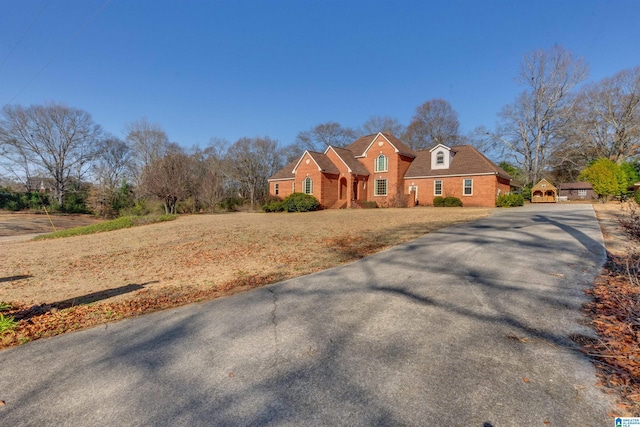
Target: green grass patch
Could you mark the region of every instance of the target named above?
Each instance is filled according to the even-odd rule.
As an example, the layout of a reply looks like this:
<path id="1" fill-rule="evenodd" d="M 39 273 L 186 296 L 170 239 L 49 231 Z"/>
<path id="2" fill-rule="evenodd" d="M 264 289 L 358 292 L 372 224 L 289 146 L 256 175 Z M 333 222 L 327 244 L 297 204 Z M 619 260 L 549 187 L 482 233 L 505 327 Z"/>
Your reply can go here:
<path id="1" fill-rule="evenodd" d="M 9 316 L 5 317 L 4 315 L 0 313 L 0 334 L 2 334 L 7 331 L 9 331 L 13 329 L 17 326 L 18 321 L 15 321 L 14 317 Z"/>
<path id="2" fill-rule="evenodd" d="M 39 240 L 61 238 L 82 235 L 93 234 L 144 225 L 173 220 L 177 218 L 177 215 L 149 215 L 147 216 L 130 216 L 122 217 L 112 220 L 90 225 L 63 230 L 38 236 L 32 240 Z"/>

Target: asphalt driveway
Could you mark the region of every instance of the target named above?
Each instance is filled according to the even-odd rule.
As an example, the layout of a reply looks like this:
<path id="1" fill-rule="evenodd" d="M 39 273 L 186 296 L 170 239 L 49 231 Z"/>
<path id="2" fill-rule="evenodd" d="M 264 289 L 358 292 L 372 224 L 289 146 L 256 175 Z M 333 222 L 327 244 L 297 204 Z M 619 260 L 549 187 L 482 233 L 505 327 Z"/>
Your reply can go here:
<path id="1" fill-rule="evenodd" d="M 0 425 L 173 425 L 304 425 L 597 426 L 610 425 L 611 398 L 596 388 L 594 367 L 578 352 L 571 336 L 593 334 L 579 308 L 585 301 L 583 289 L 590 286 L 605 260 L 602 235 L 590 205 L 534 205 L 523 208 L 496 211 L 491 217 L 442 230 L 355 263 L 226 298 L 180 308 L 36 342 L 0 352 L 0 399 L 7 402 L 0 409 Z"/>

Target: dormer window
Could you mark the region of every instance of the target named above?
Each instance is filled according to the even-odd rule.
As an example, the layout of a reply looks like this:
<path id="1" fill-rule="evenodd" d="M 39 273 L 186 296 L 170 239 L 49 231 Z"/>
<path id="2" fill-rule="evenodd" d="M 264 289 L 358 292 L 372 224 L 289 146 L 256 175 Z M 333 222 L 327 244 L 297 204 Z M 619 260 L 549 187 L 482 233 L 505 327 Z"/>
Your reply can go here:
<path id="1" fill-rule="evenodd" d="M 440 169 L 440 170 L 449 169 L 454 154 L 450 148 L 442 144 L 438 144 L 438 145 L 430 150 L 431 156 L 431 169 L 437 170 Z"/>
<path id="2" fill-rule="evenodd" d="M 375 160 L 375 166 L 374 168 L 375 172 L 386 172 L 388 169 L 388 158 L 381 153 Z"/>

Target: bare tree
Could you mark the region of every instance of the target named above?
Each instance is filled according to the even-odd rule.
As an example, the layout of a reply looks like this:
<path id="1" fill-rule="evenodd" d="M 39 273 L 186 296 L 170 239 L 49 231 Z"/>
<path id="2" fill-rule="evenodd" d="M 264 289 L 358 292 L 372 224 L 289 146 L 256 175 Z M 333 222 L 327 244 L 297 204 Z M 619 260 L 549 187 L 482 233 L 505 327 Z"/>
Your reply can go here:
<path id="1" fill-rule="evenodd" d="M 351 143 L 358 137 L 358 133 L 354 130 L 350 128 L 341 126 L 338 122 L 329 122 L 320 124 L 307 131 L 300 132 L 296 138 L 295 143 L 301 150 L 301 154 L 306 150 L 322 152 L 330 145 L 339 147 L 343 147 Z"/>
<path id="2" fill-rule="evenodd" d="M 82 179 L 89 169 L 89 163 L 99 154 L 101 147 L 99 142 L 103 134 L 100 126 L 94 123 L 90 114 L 85 111 L 61 104 L 51 103 L 44 105 L 36 105 L 25 108 L 21 106 L 5 106 L 0 116 L 0 138 L 12 157 L 14 165 L 23 168 L 24 177 L 30 176 L 32 168 L 44 171 L 53 179 L 55 200 L 62 206 L 65 194 L 70 178 Z"/>
<path id="3" fill-rule="evenodd" d="M 227 172 L 229 177 L 239 183 L 253 207 L 260 197 L 266 196 L 268 192 L 268 184 L 267 179 L 282 167 L 281 157 L 277 146 L 277 142 L 267 137 L 257 137 L 253 138 L 241 138 L 227 150 L 226 157 Z"/>
<path id="4" fill-rule="evenodd" d="M 120 209 L 125 207 L 126 203 L 123 199 L 128 188 L 128 179 L 130 176 L 132 157 L 131 151 L 128 145 L 120 139 L 115 137 L 108 137 L 101 142 L 101 153 L 93 163 L 93 172 L 97 185 L 92 191 L 91 203 L 93 204 L 93 210 L 100 215 L 107 216 L 117 215 Z"/>
<path id="5" fill-rule="evenodd" d="M 157 197 L 162 200 L 166 214 L 175 214 L 177 202 L 190 197 L 193 186 L 192 158 L 181 149 L 175 145 L 169 147 L 169 152 L 162 157 L 152 160 L 151 163 L 143 168 L 141 176 L 141 186 L 146 194 Z"/>
<path id="6" fill-rule="evenodd" d="M 441 143 L 449 146 L 457 144 L 459 137 L 459 127 L 458 114 L 451 106 L 449 102 L 441 99 L 432 99 L 417 107 L 416 112 L 407 128 L 403 138 L 413 149 L 424 149 L 429 148 Z"/>
<path id="7" fill-rule="evenodd" d="M 364 135 L 376 134 L 380 132 L 389 133 L 395 136 L 400 137 L 405 133 L 405 126 L 400 123 L 398 119 L 388 116 L 372 116 L 362 125 Z"/>
<path id="8" fill-rule="evenodd" d="M 164 156 L 167 152 L 169 144 L 169 139 L 167 135 L 160 125 L 155 123 L 150 123 L 146 117 L 125 125 L 125 129 L 127 133 L 126 140 L 132 150 L 136 168 L 132 171 L 134 176 L 138 177 L 140 171 L 148 166 L 156 160 Z"/>
<path id="9" fill-rule="evenodd" d="M 505 146 L 511 159 L 523 169 L 529 183 L 538 181 L 542 176 L 542 172 L 549 164 L 549 154 L 563 142 L 563 129 L 566 125 L 573 107 L 570 91 L 587 77 L 587 67 L 582 58 L 576 58 L 568 51 L 557 45 L 548 50 L 537 50 L 524 56 L 516 82 L 527 88 L 517 98 L 514 103 L 505 107 L 500 114 L 501 123 L 493 138 Z"/>
<path id="10" fill-rule="evenodd" d="M 125 180 L 129 177 L 130 169 L 130 164 L 132 161 L 132 153 L 130 148 L 127 143 L 116 137 L 110 137 L 105 139 L 101 143 L 101 150 L 93 165 L 96 178 L 101 186 L 111 190 L 116 188 Z"/>
<path id="11" fill-rule="evenodd" d="M 203 150 L 196 150 L 192 155 L 194 163 L 194 196 L 197 200 L 197 205 L 211 212 L 215 210 L 216 206 L 225 196 L 224 154 L 228 143 L 224 139 L 212 138 L 208 146 Z"/>
<path id="12" fill-rule="evenodd" d="M 602 156 L 618 163 L 623 162 L 640 154 L 640 66 L 630 69 L 624 70 L 611 77 L 585 87 L 578 99 L 579 108 L 573 124 L 577 132 L 576 138 L 586 150 L 592 154 L 591 161 Z"/>

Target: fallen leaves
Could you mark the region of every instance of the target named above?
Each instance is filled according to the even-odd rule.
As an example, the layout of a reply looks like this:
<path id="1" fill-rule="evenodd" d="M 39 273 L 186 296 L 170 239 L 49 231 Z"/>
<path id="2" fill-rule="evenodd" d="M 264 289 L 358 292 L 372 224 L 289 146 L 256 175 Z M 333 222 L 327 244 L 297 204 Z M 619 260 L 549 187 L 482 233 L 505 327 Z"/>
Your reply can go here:
<path id="1" fill-rule="evenodd" d="M 624 400 L 617 406 L 622 410 L 637 413 L 640 409 L 640 288 L 631 284 L 627 276 L 620 273 L 624 260 L 610 255 L 602 275 L 596 281 L 593 288 L 586 293 L 594 299 L 584 307 L 592 319 L 591 323 L 598 334 L 598 340 L 587 340 L 581 343 L 583 352 L 594 359 L 602 383 L 620 394 Z"/>
<path id="2" fill-rule="evenodd" d="M 122 301 L 97 303 L 89 305 L 78 305 L 59 309 L 54 306 L 40 305 L 30 306 L 13 302 L 11 310 L 4 312 L 10 314 L 18 320 L 18 325 L 14 330 L 0 337 L 0 348 L 8 347 L 28 342 L 36 339 L 58 335 L 65 332 L 82 329 L 111 321 L 184 305 L 195 302 L 217 298 L 282 280 L 282 276 L 278 274 L 268 275 L 244 275 L 221 285 L 203 288 L 199 287 L 168 287 L 151 290 L 145 289 L 137 292 L 134 297 Z"/>

